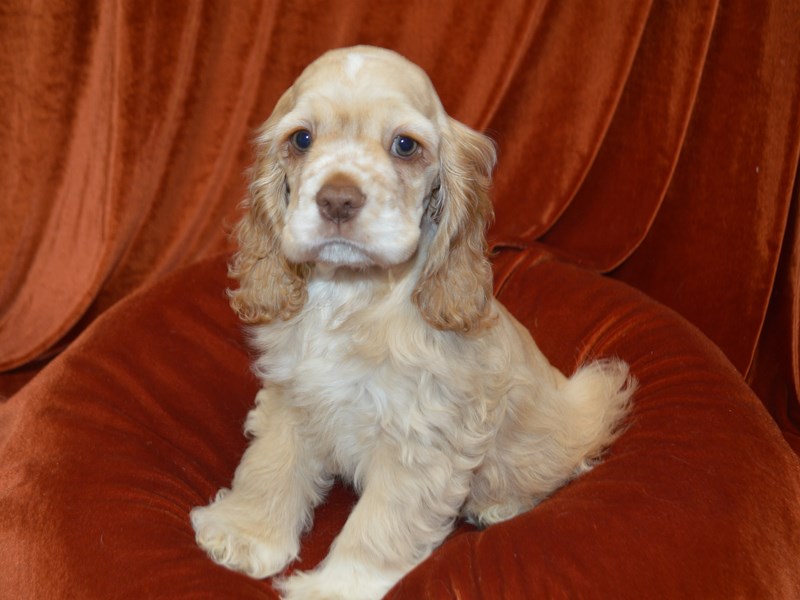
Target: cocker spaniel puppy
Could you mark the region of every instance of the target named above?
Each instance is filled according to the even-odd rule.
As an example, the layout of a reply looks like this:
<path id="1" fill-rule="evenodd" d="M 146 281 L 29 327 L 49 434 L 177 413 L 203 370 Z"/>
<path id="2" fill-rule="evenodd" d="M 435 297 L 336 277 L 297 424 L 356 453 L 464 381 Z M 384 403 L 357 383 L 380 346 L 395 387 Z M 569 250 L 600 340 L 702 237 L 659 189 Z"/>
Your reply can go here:
<path id="1" fill-rule="evenodd" d="M 528 333 L 493 296 L 484 230 L 492 214 L 488 192 L 496 152 L 490 140 L 447 116 L 425 72 L 393 52 L 364 46 L 331 51 L 310 65 L 280 100 L 257 138 L 258 153 L 246 215 L 237 227 L 239 247 L 229 270 L 239 287 L 230 293 L 231 304 L 249 329 L 257 356 L 253 367 L 263 384 L 244 426 L 251 441 L 228 489 L 221 489 L 210 506 L 194 508 L 191 517 L 198 542 L 216 562 L 260 579 L 279 573 L 298 556 L 300 537 L 336 476 L 351 482 L 361 497 L 323 563 L 311 572 L 297 573 L 276 583 L 286 599 L 378 599 L 444 540 L 460 515 L 484 527 L 526 511 L 587 468 L 615 436 L 635 386 L 623 361 L 607 360 L 584 365 L 569 379 L 549 364 Z"/>

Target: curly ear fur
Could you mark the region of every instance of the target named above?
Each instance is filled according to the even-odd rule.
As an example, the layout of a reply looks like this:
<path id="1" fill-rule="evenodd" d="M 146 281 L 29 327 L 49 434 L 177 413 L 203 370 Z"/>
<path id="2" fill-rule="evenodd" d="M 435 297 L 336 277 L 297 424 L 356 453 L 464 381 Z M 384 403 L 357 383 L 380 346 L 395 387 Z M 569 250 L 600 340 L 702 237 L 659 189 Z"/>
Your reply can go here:
<path id="1" fill-rule="evenodd" d="M 448 117 L 448 125 L 443 132 L 440 151 L 440 185 L 439 198 L 441 214 L 437 231 L 429 247 L 427 260 L 412 298 L 428 323 L 437 329 L 467 332 L 477 330 L 488 324 L 492 293 L 492 272 L 487 256 L 485 229 L 493 215 L 489 192 L 492 171 L 496 160 L 495 146 L 489 138 Z"/>
<path id="2" fill-rule="evenodd" d="M 238 249 L 229 265 L 228 276 L 239 281 L 239 288 L 227 290 L 231 306 L 245 323 L 267 323 L 277 319 L 287 320 L 299 312 L 306 300 L 307 265 L 290 264 L 285 258 L 280 247 L 280 235 L 286 210 L 287 190 L 286 176 L 276 155 L 277 149 L 273 133 L 274 125 L 282 115 L 286 113 L 291 102 L 290 91 L 281 98 L 272 115 L 261 130 L 257 139 L 257 159 L 251 174 L 249 197 L 243 203 L 246 212 L 233 231 L 238 243 Z"/>

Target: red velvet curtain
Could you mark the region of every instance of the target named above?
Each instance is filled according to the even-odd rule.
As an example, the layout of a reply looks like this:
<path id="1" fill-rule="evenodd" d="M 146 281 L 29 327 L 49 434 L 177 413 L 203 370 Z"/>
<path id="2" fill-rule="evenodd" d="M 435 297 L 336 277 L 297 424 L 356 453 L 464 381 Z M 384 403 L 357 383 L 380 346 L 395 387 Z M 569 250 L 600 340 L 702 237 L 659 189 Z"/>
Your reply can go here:
<path id="1" fill-rule="evenodd" d="M 110 305 L 167 272 L 229 248 L 227 236 L 245 192 L 250 136 L 303 66 L 329 48 L 365 42 L 397 50 L 427 69 L 451 115 L 494 136 L 501 150 L 494 191 L 497 218 L 490 237 L 497 250 L 543 244 L 566 260 L 627 282 L 682 314 L 715 342 L 758 393 L 797 450 L 800 446 L 800 219 L 796 178 L 800 145 L 800 3 L 779 0 L 563 2 L 557 0 L 448 2 L 355 0 L 337 3 L 311 1 L 5 0 L 0 9 L 0 300 L 0 393 L 8 397 Z"/>

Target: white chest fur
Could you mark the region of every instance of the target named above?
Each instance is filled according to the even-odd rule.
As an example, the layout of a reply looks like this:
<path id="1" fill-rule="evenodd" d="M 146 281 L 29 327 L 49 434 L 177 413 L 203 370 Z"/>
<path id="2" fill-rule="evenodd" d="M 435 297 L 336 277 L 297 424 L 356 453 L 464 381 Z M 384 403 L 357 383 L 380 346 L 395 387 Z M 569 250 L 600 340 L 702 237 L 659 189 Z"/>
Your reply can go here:
<path id="1" fill-rule="evenodd" d="M 458 357 L 457 334 L 435 331 L 423 322 L 416 308 L 408 302 L 410 293 L 405 282 L 393 284 L 390 273 L 386 273 L 381 284 L 376 286 L 374 276 L 360 278 L 356 275 L 314 279 L 308 286 L 309 298 L 301 314 L 292 320 L 253 328 L 253 344 L 261 354 L 253 366 L 266 387 L 280 388 L 284 401 L 302 413 L 301 425 L 307 438 L 317 441 L 319 454 L 325 457 L 330 471 L 354 479 L 377 444 L 413 438 L 426 445 L 460 444 L 449 432 L 464 432 L 463 422 L 480 423 L 481 435 L 489 435 L 490 421 L 483 416 L 470 414 L 471 407 L 486 406 L 485 385 L 475 385 L 476 375 L 467 356 Z"/>

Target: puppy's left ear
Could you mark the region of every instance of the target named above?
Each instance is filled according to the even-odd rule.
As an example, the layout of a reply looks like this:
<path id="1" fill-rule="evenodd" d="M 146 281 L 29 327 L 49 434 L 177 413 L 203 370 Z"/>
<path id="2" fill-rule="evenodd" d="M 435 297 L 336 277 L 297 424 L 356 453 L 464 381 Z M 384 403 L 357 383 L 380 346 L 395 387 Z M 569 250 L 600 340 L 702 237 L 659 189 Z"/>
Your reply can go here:
<path id="1" fill-rule="evenodd" d="M 479 329 L 488 323 L 492 294 L 492 271 L 488 260 L 485 230 L 493 215 L 489 192 L 492 171 L 496 161 L 496 150 L 492 140 L 449 117 L 443 131 L 440 149 L 440 185 L 438 197 L 431 199 L 438 227 L 428 250 L 427 260 L 413 295 L 413 300 L 428 323 L 437 329 L 467 332 Z"/>

